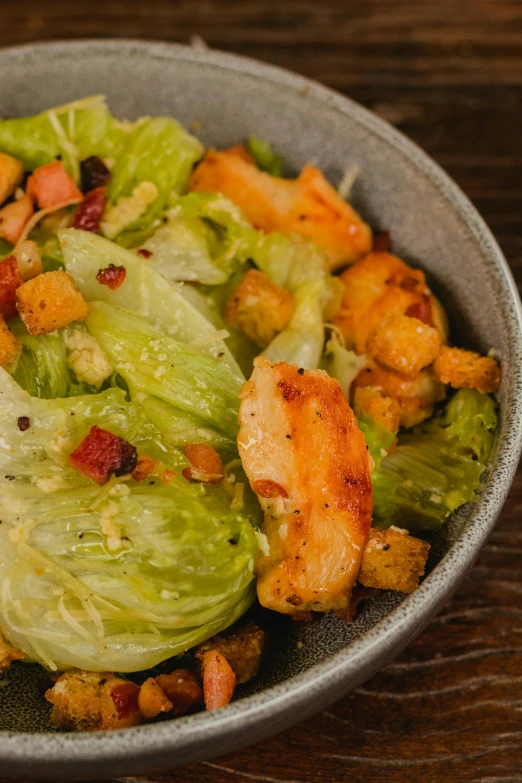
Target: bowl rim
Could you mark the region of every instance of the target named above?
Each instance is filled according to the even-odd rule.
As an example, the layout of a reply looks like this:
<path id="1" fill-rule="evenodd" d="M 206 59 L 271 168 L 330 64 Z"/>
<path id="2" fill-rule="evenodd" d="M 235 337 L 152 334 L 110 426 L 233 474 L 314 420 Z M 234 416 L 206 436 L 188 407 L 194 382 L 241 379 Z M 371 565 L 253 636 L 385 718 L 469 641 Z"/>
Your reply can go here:
<path id="1" fill-rule="evenodd" d="M 417 145 L 380 118 L 356 102 L 312 80 L 273 65 L 242 56 L 194 46 L 135 39 L 112 40 L 95 38 L 70 41 L 57 40 L 0 49 L 0 62 L 51 51 L 59 55 L 109 53 L 200 64 L 260 78 L 286 90 L 300 93 L 349 117 L 405 157 L 423 177 L 427 177 L 454 210 L 462 224 L 490 264 L 491 282 L 502 297 L 502 311 L 510 346 L 510 375 L 504 381 L 504 396 L 508 398 L 494 464 L 475 511 L 457 541 L 416 592 L 404 599 L 393 611 L 344 649 L 285 681 L 233 703 L 218 712 L 202 713 L 170 721 L 124 730 L 131 742 L 122 742 L 122 732 L 51 734 L 0 731 L 0 759 L 5 772 L 42 778 L 66 774 L 69 779 L 86 779 L 111 770 L 138 772 L 216 756 L 215 747 L 222 754 L 256 742 L 312 715 L 368 678 L 410 642 L 443 606 L 478 556 L 502 508 L 515 475 L 522 444 L 522 417 L 516 403 L 522 396 L 522 374 L 516 370 L 522 365 L 522 309 L 511 271 L 494 237 L 473 205 L 447 174 Z"/>

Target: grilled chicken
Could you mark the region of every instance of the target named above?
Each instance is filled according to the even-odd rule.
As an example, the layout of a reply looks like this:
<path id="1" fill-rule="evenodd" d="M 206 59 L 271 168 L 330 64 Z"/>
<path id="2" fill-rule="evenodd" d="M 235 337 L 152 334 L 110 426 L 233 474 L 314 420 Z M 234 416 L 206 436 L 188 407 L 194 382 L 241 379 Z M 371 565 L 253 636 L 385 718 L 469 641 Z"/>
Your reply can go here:
<path id="1" fill-rule="evenodd" d="M 338 382 L 321 371 L 306 371 L 285 363 L 272 364 L 268 359 L 261 357 L 256 360 L 253 374 L 241 391 L 239 451 L 250 484 L 261 500 L 265 513 L 263 532 L 267 539 L 256 565 L 258 597 L 263 606 L 287 614 L 311 610 L 324 612 L 346 607 L 361 564 L 362 554 L 368 538 L 372 511 L 371 460 L 362 434 Z"/>

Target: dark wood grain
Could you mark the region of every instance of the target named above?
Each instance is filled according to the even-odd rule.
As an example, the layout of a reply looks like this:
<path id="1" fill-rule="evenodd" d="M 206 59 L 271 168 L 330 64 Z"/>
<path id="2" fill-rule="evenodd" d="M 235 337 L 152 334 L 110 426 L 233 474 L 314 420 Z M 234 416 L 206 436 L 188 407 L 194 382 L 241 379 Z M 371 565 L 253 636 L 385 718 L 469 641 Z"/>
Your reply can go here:
<path id="1" fill-rule="evenodd" d="M 158 0 L 152 3 L 113 0 L 0 0 L 1 43 L 5 45 L 45 39 L 99 36 L 130 36 L 186 42 L 197 33 L 211 46 L 253 56 L 311 76 L 357 99 L 402 129 L 446 168 L 482 212 L 503 248 L 520 287 L 522 283 L 522 8 L 520 0 L 253 0 Z M 354 693 L 312 719 L 279 736 L 228 758 L 138 780 L 184 783 L 252 783 L 368 783 L 522 783 L 522 484 L 520 474 L 498 525 L 474 569 L 445 610 L 397 660 Z"/>

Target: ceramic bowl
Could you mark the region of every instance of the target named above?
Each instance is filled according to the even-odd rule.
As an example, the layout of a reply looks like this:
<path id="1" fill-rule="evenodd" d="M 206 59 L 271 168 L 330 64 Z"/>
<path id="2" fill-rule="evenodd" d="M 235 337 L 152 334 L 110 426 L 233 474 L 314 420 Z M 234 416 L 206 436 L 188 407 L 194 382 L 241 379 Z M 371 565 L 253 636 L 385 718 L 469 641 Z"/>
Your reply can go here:
<path id="1" fill-rule="evenodd" d="M 0 116 L 26 115 L 88 95 L 105 92 L 114 115 L 133 119 L 141 115 L 170 114 L 197 131 L 205 144 L 220 148 L 236 143 L 252 132 L 271 141 L 292 173 L 309 161 L 321 168 L 332 183 L 337 183 L 348 166 L 355 163 L 362 169 L 353 191 L 353 202 L 375 229 L 391 230 L 395 253 L 424 268 L 435 291 L 449 309 L 453 331 L 459 342 L 486 352 L 493 346 L 502 358 L 501 422 L 498 442 L 481 495 L 453 518 L 435 544 L 429 574 L 419 589 L 407 598 L 389 593 L 370 603 L 352 626 L 329 616 L 310 627 L 280 622 L 272 634 L 270 654 L 258 679 L 238 691 L 235 701 L 225 709 L 112 733 L 68 734 L 54 731 L 38 684 L 44 672 L 36 666 L 13 665 L 0 690 L 0 775 L 38 779 L 85 779 L 144 773 L 221 755 L 260 740 L 306 718 L 365 681 L 410 642 L 446 602 L 477 557 L 501 509 L 514 476 L 521 447 L 522 367 L 521 311 L 518 296 L 506 262 L 486 225 L 456 185 L 417 147 L 383 121 L 346 98 L 299 76 L 244 58 L 182 46 L 130 41 L 55 43 L 0 50 Z"/>

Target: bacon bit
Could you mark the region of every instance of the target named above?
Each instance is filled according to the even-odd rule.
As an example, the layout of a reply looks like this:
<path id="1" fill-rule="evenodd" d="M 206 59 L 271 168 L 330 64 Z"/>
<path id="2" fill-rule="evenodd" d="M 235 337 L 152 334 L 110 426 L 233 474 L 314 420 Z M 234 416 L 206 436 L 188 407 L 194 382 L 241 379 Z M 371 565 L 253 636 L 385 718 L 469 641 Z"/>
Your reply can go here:
<path id="1" fill-rule="evenodd" d="M 353 590 L 349 605 L 345 609 L 337 610 L 334 612 L 337 617 L 345 622 L 352 623 L 355 619 L 358 613 L 360 605 L 366 601 L 366 600 L 380 596 L 383 592 L 383 590 L 377 588 L 367 587 L 360 585 L 356 585 Z"/>
<path id="2" fill-rule="evenodd" d="M 79 201 L 82 199 L 82 194 L 71 177 L 65 169 L 60 160 L 37 167 L 28 179 L 26 189 L 27 193 L 38 205 L 42 209 L 50 208 L 67 201 L 75 199 Z"/>
<path id="3" fill-rule="evenodd" d="M 132 477 L 135 481 L 139 482 L 143 481 L 151 475 L 158 463 L 150 457 L 146 455 L 142 455 L 138 460 L 136 467 L 132 473 Z"/>
<path id="4" fill-rule="evenodd" d="M 222 479 L 224 474 L 222 460 L 218 453 L 211 447 L 205 444 L 187 444 L 185 447 L 185 454 L 191 465 L 182 471 L 183 476 L 188 480 L 194 480 L 210 484 L 218 484 Z"/>
<path id="5" fill-rule="evenodd" d="M 111 172 L 100 157 L 93 155 L 84 160 L 80 164 L 81 178 L 83 191 L 88 192 L 107 185 L 111 179 Z"/>
<path id="6" fill-rule="evenodd" d="M 118 289 L 124 281 L 126 277 L 126 270 L 125 266 L 117 266 L 111 263 L 105 269 L 100 269 L 96 275 L 96 278 L 100 284 L 108 286 L 112 290 Z"/>
<path id="7" fill-rule="evenodd" d="M 16 302 L 16 291 L 23 283 L 15 256 L 12 255 L 0 262 L 0 315 L 7 321 L 17 315 Z"/>
<path id="8" fill-rule="evenodd" d="M 133 712 L 138 711 L 138 699 L 140 688 L 135 684 L 129 681 L 125 681 L 120 684 L 114 686 L 110 691 L 110 695 L 116 709 L 119 720 L 129 717 Z"/>
<path id="9" fill-rule="evenodd" d="M 152 251 L 149 250 L 145 248 L 142 248 L 138 250 L 138 255 L 139 255 L 147 259 L 149 259 L 153 255 Z"/>
<path id="10" fill-rule="evenodd" d="M 288 492 L 276 482 L 271 480 L 256 480 L 251 485 L 254 492 L 259 496 L 265 498 L 272 498 L 280 495 L 284 498 L 288 498 Z"/>
<path id="11" fill-rule="evenodd" d="M 98 233 L 101 221 L 105 208 L 107 199 L 106 192 L 104 187 L 99 187 L 87 193 L 87 194 L 80 203 L 77 208 L 73 224 L 73 228 L 94 233 Z"/>
<path id="12" fill-rule="evenodd" d="M 33 203 L 30 197 L 25 194 L 21 198 L 10 203 L 3 207 L 0 211 L 0 237 L 2 237 L 14 245 L 18 243 L 32 217 L 34 212 Z"/>
<path id="13" fill-rule="evenodd" d="M 107 482 L 111 475 L 120 476 L 134 472 L 137 464 L 137 450 L 124 439 L 94 425 L 87 436 L 69 456 L 69 465 L 97 483 L 101 485 Z"/>
<path id="14" fill-rule="evenodd" d="M 205 705 L 207 711 L 226 706 L 231 701 L 234 691 L 236 683 L 236 678 L 234 673 L 227 660 L 217 651 L 213 650 L 205 653 L 203 657 L 203 690 Z"/>
<path id="15" fill-rule="evenodd" d="M 178 717 L 203 704 L 203 692 L 199 680 L 192 671 L 184 669 L 180 669 L 168 674 L 159 675 L 156 679 L 158 685 L 173 705 L 171 713 L 174 717 Z"/>
<path id="16" fill-rule="evenodd" d="M 291 402 L 299 396 L 301 392 L 283 379 L 277 383 L 277 387 L 281 389 L 283 398 L 289 402 Z"/>
<path id="17" fill-rule="evenodd" d="M 150 677 L 142 684 L 139 693 L 138 700 L 138 704 L 141 715 L 148 719 L 154 718 L 161 713 L 170 712 L 173 706 L 172 702 L 168 698 L 163 691 L 154 678 Z"/>
<path id="18" fill-rule="evenodd" d="M 389 231 L 382 231 L 375 234 L 373 238 L 373 247 L 372 252 L 388 252 L 391 247 L 391 236 Z"/>
<path id="19" fill-rule="evenodd" d="M 22 416 L 18 418 L 17 423 L 18 427 L 20 431 L 24 432 L 28 430 L 30 426 L 30 418 L 26 416 Z"/>
<path id="20" fill-rule="evenodd" d="M 408 317 L 416 318 L 425 324 L 434 327 L 434 324 L 432 314 L 432 303 L 430 294 L 425 294 L 420 302 L 417 302 L 409 306 L 405 313 Z"/>

